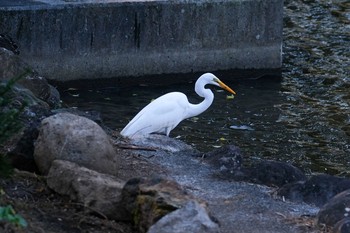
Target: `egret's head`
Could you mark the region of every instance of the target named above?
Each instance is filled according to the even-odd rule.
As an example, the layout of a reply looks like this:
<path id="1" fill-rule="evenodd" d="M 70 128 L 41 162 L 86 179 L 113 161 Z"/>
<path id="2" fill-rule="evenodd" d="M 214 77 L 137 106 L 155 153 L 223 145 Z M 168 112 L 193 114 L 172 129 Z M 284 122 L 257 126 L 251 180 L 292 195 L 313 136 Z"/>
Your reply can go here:
<path id="1" fill-rule="evenodd" d="M 207 80 L 205 81 L 209 84 L 215 85 L 220 87 L 225 90 L 233 94 L 236 94 L 235 91 L 234 91 L 229 87 L 225 84 L 218 78 L 214 75 L 210 73 L 206 73 L 204 74 L 199 78 L 203 78 Z"/>
<path id="2" fill-rule="evenodd" d="M 216 77 L 213 79 L 215 83 L 218 83 L 216 84 L 225 90 L 233 94 L 236 94 L 235 91 L 234 91 L 220 80 Z"/>
<path id="3" fill-rule="evenodd" d="M 214 75 L 210 73 L 205 73 L 199 77 L 195 84 L 195 90 L 198 95 L 202 97 L 206 97 L 210 92 L 212 96 L 213 94 L 213 93 L 204 87 L 208 84 L 215 85 L 220 87 L 229 92 L 233 94 L 236 94 L 231 88 L 226 85 Z"/>

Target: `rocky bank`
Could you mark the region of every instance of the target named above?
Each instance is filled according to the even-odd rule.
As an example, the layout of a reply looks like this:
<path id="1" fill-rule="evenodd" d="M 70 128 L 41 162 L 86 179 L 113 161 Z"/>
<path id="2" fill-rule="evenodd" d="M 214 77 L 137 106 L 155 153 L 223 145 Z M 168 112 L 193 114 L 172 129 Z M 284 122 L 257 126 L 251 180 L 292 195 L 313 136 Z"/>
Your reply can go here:
<path id="1" fill-rule="evenodd" d="M 238 147 L 232 145 L 206 153 L 202 153 L 175 139 L 159 135 L 155 135 L 130 141 L 120 137 L 116 131 L 110 136 L 96 123 L 84 117 L 68 113 L 58 113 L 43 119 L 40 124 L 38 137 L 35 141 L 33 159 L 49 190 L 69 198 L 73 203 L 79 203 L 87 215 L 97 215 L 106 221 L 127 222 L 136 232 L 317 232 L 326 225 L 332 226 L 341 224 L 343 228 L 348 226 L 344 219 L 347 209 L 330 203 L 343 202 L 331 200 L 320 212 L 318 207 L 328 202 L 335 194 L 349 188 L 349 182 L 346 178 L 319 176 L 308 178 L 297 168 L 289 164 L 271 161 L 264 161 L 246 166 L 243 161 L 244 157 Z M 10 190 L 4 184 L 4 191 L 10 200 Z M 338 213 L 333 209 L 329 210 L 329 206 L 336 206 Z M 342 194 L 335 198 L 345 198 L 347 194 Z M 30 226 L 29 231 L 36 232 L 35 227 Z"/>

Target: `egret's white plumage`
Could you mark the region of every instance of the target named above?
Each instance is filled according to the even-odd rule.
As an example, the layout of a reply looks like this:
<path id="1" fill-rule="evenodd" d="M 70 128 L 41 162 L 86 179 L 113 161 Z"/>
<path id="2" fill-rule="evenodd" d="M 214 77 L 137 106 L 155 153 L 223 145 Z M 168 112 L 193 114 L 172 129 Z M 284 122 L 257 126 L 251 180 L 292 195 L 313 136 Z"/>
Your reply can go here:
<path id="1" fill-rule="evenodd" d="M 170 131 L 173 129 L 183 120 L 200 114 L 210 107 L 209 106 L 213 103 L 214 95 L 210 89 L 206 89 L 204 85 L 210 84 L 218 86 L 228 91 L 233 94 L 235 94 L 235 92 L 221 81 L 214 75 L 210 73 L 205 73 L 199 77 L 195 85 L 195 92 L 205 100 L 198 104 L 190 104 L 185 94 L 178 92 L 172 92 L 161 96 L 147 105 L 129 122 L 121 132 L 121 135 L 132 138 L 132 137 L 140 135 L 147 135 L 153 133 L 159 133 L 169 136 Z"/>

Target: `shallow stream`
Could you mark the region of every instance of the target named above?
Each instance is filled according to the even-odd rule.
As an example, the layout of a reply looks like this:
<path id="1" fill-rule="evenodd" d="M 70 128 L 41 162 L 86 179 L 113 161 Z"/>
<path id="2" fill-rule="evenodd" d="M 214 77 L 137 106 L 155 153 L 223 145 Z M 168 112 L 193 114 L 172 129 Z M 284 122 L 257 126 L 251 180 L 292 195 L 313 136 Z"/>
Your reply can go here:
<path id="1" fill-rule="evenodd" d="M 234 99 L 227 98 L 229 94 L 214 87 L 215 100 L 212 106 L 204 113 L 198 116 L 184 121 L 171 132 L 171 137 L 176 137 L 204 152 L 226 144 L 232 143 L 240 147 L 245 155 L 251 159 L 264 158 L 290 162 L 310 173 L 325 173 L 350 176 L 350 24 L 350 3 L 345 1 L 296 1 L 285 1 L 283 60 L 283 68 L 281 77 L 267 77 L 254 80 L 236 80 L 230 72 L 221 73 L 218 77 L 238 93 Z M 87 111 L 100 111 L 105 124 L 112 129 L 121 130 L 141 108 L 160 95 L 173 91 L 180 91 L 186 94 L 193 103 L 202 101 L 194 92 L 194 82 L 199 75 L 192 74 L 190 81 L 170 85 L 142 84 L 120 88 L 115 86 L 98 86 L 91 88 L 62 87 L 60 91 L 65 105 Z"/>

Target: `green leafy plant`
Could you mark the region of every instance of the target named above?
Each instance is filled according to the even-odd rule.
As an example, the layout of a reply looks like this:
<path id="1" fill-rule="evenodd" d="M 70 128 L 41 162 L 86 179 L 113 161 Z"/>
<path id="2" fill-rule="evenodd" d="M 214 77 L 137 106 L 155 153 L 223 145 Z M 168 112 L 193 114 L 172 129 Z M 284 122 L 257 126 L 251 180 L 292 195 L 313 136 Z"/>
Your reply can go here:
<path id="1" fill-rule="evenodd" d="M 29 70 L 21 75 L 6 82 L 1 82 L 0 85 L 0 146 L 3 147 L 3 144 L 15 133 L 19 131 L 22 127 L 20 123 L 19 117 L 25 107 L 25 104 L 18 105 L 14 104 L 15 100 L 11 95 L 11 91 L 17 81 L 23 77 L 28 74 Z M 0 221 L 5 221 L 13 224 L 17 227 L 26 227 L 27 223 L 24 218 L 17 214 L 11 205 L 5 206 L 0 206 Z M 11 174 L 12 168 L 9 163 L 6 157 L 0 153 L 0 176 L 7 176 Z"/>
<path id="2" fill-rule="evenodd" d="M 27 223 L 25 219 L 21 216 L 17 214 L 11 205 L 8 205 L 4 207 L 0 206 L 0 221 L 6 221 L 11 223 L 18 227 L 27 227 L 28 224 Z"/>
<path id="3" fill-rule="evenodd" d="M 0 145 L 4 142 L 14 133 L 21 129 L 21 126 L 18 118 L 20 114 L 23 110 L 24 106 L 17 108 L 11 107 L 10 104 L 12 100 L 11 96 L 9 94 L 15 83 L 16 82 L 26 74 L 23 74 L 16 78 L 12 79 L 7 82 L 0 83 L 0 139 Z"/>
<path id="4" fill-rule="evenodd" d="M 11 91 L 17 81 L 27 75 L 29 71 L 27 71 L 21 75 L 6 82 L 1 82 L 0 85 L 0 146 L 3 147 L 4 142 L 6 142 L 12 135 L 20 130 L 22 126 L 20 122 L 19 117 L 25 106 L 25 104 L 21 104 L 20 106 L 15 107 L 14 100 L 13 96 L 11 96 Z M 6 156 L 0 153 L 0 176 L 7 176 L 11 174 L 12 168 L 9 163 Z"/>

